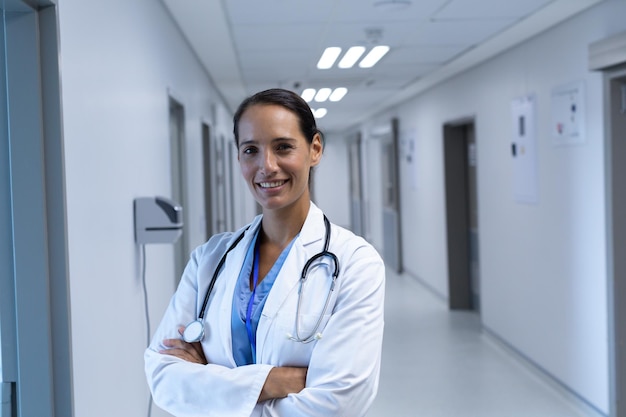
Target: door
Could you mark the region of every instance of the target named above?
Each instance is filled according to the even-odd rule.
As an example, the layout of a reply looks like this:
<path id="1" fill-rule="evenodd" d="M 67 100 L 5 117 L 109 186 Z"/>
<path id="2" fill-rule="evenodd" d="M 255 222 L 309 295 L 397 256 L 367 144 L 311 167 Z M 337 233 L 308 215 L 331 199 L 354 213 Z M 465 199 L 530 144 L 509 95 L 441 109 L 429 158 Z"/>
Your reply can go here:
<path id="1" fill-rule="evenodd" d="M 213 165 L 212 156 L 211 130 L 209 125 L 205 123 L 202 123 L 202 142 L 203 164 L 204 203 L 205 235 L 205 240 L 208 240 L 213 234 L 213 201 L 212 188 L 213 180 L 212 169 Z"/>
<path id="2" fill-rule="evenodd" d="M 356 234 L 360 236 L 364 236 L 364 207 L 361 170 L 361 155 L 362 141 L 360 133 L 349 139 L 349 150 L 350 190 L 351 229 Z"/>
<path id="3" fill-rule="evenodd" d="M 226 212 L 227 208 L 226 177 L 225 152 L 224 145 L 224 137 L 220 135 L 216 143 L 216 194 L 216 232 L 219 233 L 227 231 L 227 223 Z"/>
<path id="4" fill-rule="evenodd" d="M 467 174 L 468 205 L 469 231 L 469 265 L 470 287 L 472 302 L 472 306 L 474 310 L 480 310 L 480 273 L 479 250 L 478 212 L 477 189 L 477 153 L 474 124 L 466 124 L 465 136 L 466 134 L 466 145 L 468 169 Z"/>
<path id="5" fill-rule="evenodd" d="M 607 165 L 606 169 L 607 185 L 608 258 L 609 280 L 609 318 L 610 347 L 611 397 L 611 416 L 618 417 L 626 415 L 626 331 L 624 325 L 626 321 L 626 254 L 626 186 L 626 166 L 623 161 L 626 160 L 626 68 L 607 75 L 607 90 L 609 119 L 607 149 Z"/>
<path id="6" fill-rule="evenodd" d="M 17 378 L 16 341 L 14 288 L 15 270 L 13 260 L 12 206 L 11 188 L 10 151 L 7 100 L 0 100 L 0 417 L 11 417 L 12 410 L 16 409 L 14 403 Z M 5 21 L 5 12 L 0 4 L 0 26 L 0 97 L 7 97 L 6 84 Z"/>
<path id="7" fill-rule="evenodd" d="M 398 158 L 398 124 L 397 119 L 393 119 L 391 124 L 391 128 L 388 134 L 384 135 L 381 139 L 381 154 L 382 210 L 383 248 L 383 257 L 386 265 L 394 270 L 398 273 L 402 272 L 401 246 L 400 207 L 400 192 Z"/>
<path id="8" fill-rule="evenodd" d="M 461 121 L 444 125 L 444 159 L 447 233 L 449 307 L 453 309 L 480 310 L 480 289 L 479 237 L 476 172 L 477 168 L 475 131 L 473 121 Z"/>
<path id="9" fill-rule="evenodd" d="M 238 175 L 238 167 L 237 160 L 238 152 L 234 140 L 229 140 L 224 144 L 227 150 L 228 172 L 226 184 L 227 184 L 228 203 L 227 206 L 227 218 L 228 230 L 233 230 L 236 228 L 235 221 L 235 181 Z"/>
<path id="10" fill-rule="evenodd" d="M 183 231 L 182 235 L 174 244 L 175 283 L 177 284 L 182 274 L 189 255 L 187 232 L 189 226 L 188 217 L 189 219 L 186 195 L 185 130 L 184 131 L 185 115 L 184 108 L 182 104 L 170 96 L 169 101 L 170 151 L 172 199 L 183 207 Z"/>

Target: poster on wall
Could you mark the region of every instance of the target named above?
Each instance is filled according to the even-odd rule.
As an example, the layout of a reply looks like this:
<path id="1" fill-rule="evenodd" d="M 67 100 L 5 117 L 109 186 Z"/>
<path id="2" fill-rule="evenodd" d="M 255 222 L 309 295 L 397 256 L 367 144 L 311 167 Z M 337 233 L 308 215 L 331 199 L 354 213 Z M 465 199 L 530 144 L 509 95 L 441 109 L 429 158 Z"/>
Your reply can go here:
<path id="1" fill-rule="evenodd" d="M 535 111 L 535 97 L 532 95 L 514 99 L 511 104 L 512 141 L 511 142 L 511 154 L 513 165 L 513 193 L 515 201 L 522 203 L 536 204 L 538 200 L 538 186 L 537 169 L 536 146 Z"/>
<path id="2" fill-rule="evenodd" d="M 418 187 L 418 182 L 416 154 L 417 143 L 416 142 L 416 135 L 414 130 L 409 130 L 402 133 L 400 142 L 401 154 L 401 161 L 403 166 L 405 177 L 409 179 L 412 191 L 416 191 Z"/>
<path id="3" fill-rule="evenodd" d="M 585 92 L 584 83 L 581 81 L 567 84 L 554 88 L 551 96 L 552 136 L 554 145 L 565 145 L 580 144 L 585 142 Z"/>

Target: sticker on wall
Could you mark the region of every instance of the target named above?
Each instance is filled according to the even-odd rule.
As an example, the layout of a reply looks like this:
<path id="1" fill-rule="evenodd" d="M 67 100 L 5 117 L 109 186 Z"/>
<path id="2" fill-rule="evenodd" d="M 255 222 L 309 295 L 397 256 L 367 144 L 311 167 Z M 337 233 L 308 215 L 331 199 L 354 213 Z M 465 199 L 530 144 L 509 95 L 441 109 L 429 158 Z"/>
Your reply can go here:
<path id="1" fill-rule="evenodd" d="M 556 145 L 565 145 L 580 144 L 585 142 L 585 90 L 583 82 L 574 82 L 554 88 L 552 92 L 551 102 L 552 110 L 552 126 L 551 126 L 553 142 Z"/>
<path id="2" fill-rule="evenodd" d="M 477 154 L 476 143 L 469 143 L 468 146 L 468 153 L 467 151 L 468 157 L 468 165 L 471 167 L 476 167 L 477 163 Z"/>
<path id="3" fill-rule="evenodd" d="M 511 104 L 512 130 L 511 155 L 513 162 L 513 193 L 516 201 L 522 203 L 537 203 L 538 199 L 538 186 L 536 152 L 535 113 L 535 99 L 533 95 L 514 99 Z"/>
<path id="4" fill-rule="evenodd" d="M 416 149 L 417 147 L 415 130 L 413 129 L 402 132 L 400 142 L 402 164 L 404 167 L 406 177 L 410 179 L 411 187 L 414 191 L 418 189 L 418 181 L 416 153 Z"/>

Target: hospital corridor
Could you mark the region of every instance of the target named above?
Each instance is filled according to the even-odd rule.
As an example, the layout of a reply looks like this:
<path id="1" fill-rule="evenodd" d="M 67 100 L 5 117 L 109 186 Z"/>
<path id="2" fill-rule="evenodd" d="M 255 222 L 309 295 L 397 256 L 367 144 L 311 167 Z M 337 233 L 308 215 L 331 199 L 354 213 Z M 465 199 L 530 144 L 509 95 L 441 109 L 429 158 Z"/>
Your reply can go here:
<path id="1" fill-rule="evenodd" d="M 0 0 L 0 417 L 302 417 L 626 417 L 626 4 L 624 0 Z"/>
<path id="2" fill-rule="evenodd" d="M 388 271 L 385 333 L 381 378 L 378 395 L 367 417 L 412 417 L 416 416 L 449 417 L 463 416 L 468 417 L 596 417 L 602 416 L 570 392 L 533 369 L 507 346 L 482 328 L 478 311 L 450 311 L 442 299 L 413 277 Z"/>

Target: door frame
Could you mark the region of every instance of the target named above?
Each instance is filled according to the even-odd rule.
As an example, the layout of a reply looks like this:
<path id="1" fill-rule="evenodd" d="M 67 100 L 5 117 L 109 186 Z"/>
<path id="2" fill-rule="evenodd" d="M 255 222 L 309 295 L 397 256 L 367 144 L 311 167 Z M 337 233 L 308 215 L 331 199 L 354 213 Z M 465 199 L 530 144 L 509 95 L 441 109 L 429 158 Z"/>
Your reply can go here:
<path id="1" fill-rule="evenodd" d="M 615 111 L 613 102 L 616 98 L 612 96 L 612 84 L 619 80 L 626 80 L 626 31 L 607 38 L 600 40 L 589 45 L 589 70 L 603 72 L 604 119 L 605 133 L 605 192 L 606 214 L 607 276 L 607 286 L 609 367 L 609 413 L 611 417 L 620 417 L 626 415 L 626 332 L 622 325 L 626 319 L 626 284 L 623 278 L 626 273 L 626 256 L 618 251 L 626 245 L 626 193 L 619 178 L 626 178 L 626 168 L 623 163 L 617 163 L 626 159 L 626 144 L 622 138 L 618 138 L 613 126 Z M 626 97 L 622 97 L 622 107 L 626 108 Z"/>
<path id="2" fill-rule="evenodd" d="M 614 104 L 621 99 L 615 95 L 619 93 L 613 90 L 619 83 L 626 86 L 626 65 L 620 69 L 605 72 L 605 122 L 607 135 L 605 157 L 607 228 L 607 249 L 609 340 L 610 405 L 610 415 L 616 417 L 626 415 L 626 350 L 626 330 L 622 327 L 626 320 L 626 283 L 623 278 L 626 274 L 626 261 L 623 250 L 626 242 L 626 192 L 623 186 L 623 178 L 626 178 L 626 166 L 622 163 L 626 157 L 626 145 L 623 138 L 615 131 L 614 126 L 617 110 Z M 620 117 L 626 118 L 626 113 L 621 113 Z M 626 101 L 626 96 L 620 100 Z M 626 106 L 625 101 L 622 105 Z"/>
<path id="3" fill-rule="evenodd" d="M 3 0 L 2 5 L 3 53 L 6 60 L 3 84 L 7 108 L 2 109 L 7 126 L 3 127 L 2 152 L 8 163 L 0 174 L 3 192 L 8 194 L 7 204 L 0 209 L 10 208 L 0 220 L 12 230 L 9 238 L 12 261 L 8 279 L 3 280 L 3 294 L 8 285 L 13 300 L 8 311 L 3 307 L 1 316 L 2 362 L 7 365 L 2 367 L 3 394 L 7 392 L 5 383 L 10 383 L 11 415 L 51 417 L 55 415 L 74 416 L 73 401 L 65 186 L 60 84 L 58 20 L 56 2 L 51 0 Z"/>

